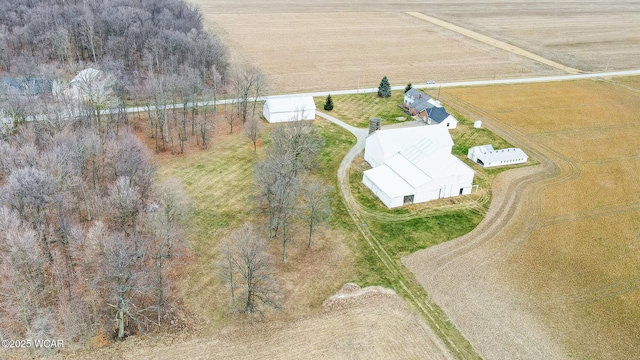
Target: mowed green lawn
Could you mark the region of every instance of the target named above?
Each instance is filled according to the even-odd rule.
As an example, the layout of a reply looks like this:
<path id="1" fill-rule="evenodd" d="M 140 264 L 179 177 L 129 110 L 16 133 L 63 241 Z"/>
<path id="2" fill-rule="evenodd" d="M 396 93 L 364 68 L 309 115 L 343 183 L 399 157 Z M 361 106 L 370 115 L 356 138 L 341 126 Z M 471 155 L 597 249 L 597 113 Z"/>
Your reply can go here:
<path id="1" fill-rule="evenodd" d="M 183 289 L 183 295 L 190 310 L 196 313 L 207 322 L 216 325 L 227 316 L 222 309 L 227 299 L 222 293 L 223 288 L 215 273 L 215 262 L 218 256 L 218 246 L 222 238 L 254 216 L 255 208 L 252 198 L 253 190 L 253 169 L 258 157 L 264 152 L 261 147 L 255 155 L 249 141 L 242 133 L 238 132 L 230 135 L 218 135 L 213 139 L 211 147 L 206 150 L 189 153 L 183 156 L 165 157 L 158 161 L 158 170 L 161 181 L 169 177 L 175 177 L 181 181 L 191 205 L 191 217 L 186 239 L 191 246 L 195 259 Z"/>
<path id="2" fill-rule="evenodd" d="M 536 159 L 531 159 L 527 164 L 485 169 L 467 159 L 468 148 L 479 145 L 491 144 L 497 149 L 513 146 L 486 128 L 475 129 L 471 121 L 444 103 L 445 108 L 459 120 L 458 128 L 450 130 L 454 143 L 452 153 L 473 168 L 476 173 L 474 179 L 475 188 L 472 195 L 439 200 L 392 209 L 388 209 L 371 191 L 362 184 L 362 173 L 370 167 L 361 157 L 356 158 L 350 172 L 351 189 L 363 212 L 363 216 L 374 235 L 380 239 L 389 253 L 398 258 L 409 253 L 435 245 L 463 235 L 475 228 L 483 218 L 490 204 L 491 196 L 491 184 L 496 175 L 508 169 L 536 164 Z M 403 102 L 404 91 L 393 91 L 390 98 L 379 98 L 376 93 L 357 95 L 333 96 L 334 110 L 327 112 L 354 126 L 366 127 L 370 117 L 380 117 L 384 126 L 413 120 L 405 114 L 399 105 Z M 317 106 L 322 106 L 325 99 L 316 98 Z M 399 120 L 402 116 L 408 120 Z"/>
<path id="3" fill-rule="evenodd" d="M 219 129 L 208 150 L 195 150 L 181 156 L 161 156 L 157 158 L 159 182 L 171 177 L 179 179 L 191 204 L 191 217 L 188 225 L 187 240 L 194 254 L 194 261 L 183 288 L 183 295 L 190 310 L 200 315 L 212 330 L 230 321 L 228 306 L 229 297 L 223 285 L 216 264 L 221 240 L 245 222 L 262 221 L 255 196 L 257 190 L 254 181 L 254 170 L 256 162 L 265 156 L 269 143 L 268 134 L 276 126 L 263 122 L 262 146 L 254 153 L 253 146 L 238 126 L 230 135 L 225 124 L 219 124 L 227 130 Z M 325 139 L 325 145 L 319 157 L 318 167 L 314 172 L 335 189 L 337 169 L 343 156 L 355 143 L 355 138 L 345 130 L 324 120 L 315 120 L 316 125 Z M 351 253 L 358 245 L 354 243 L 353 226 L 343 218 L 344 208 L 338 191 L 334 190 L 330 196 L 334 214 L 326 227 L 327 237 L 346 240 L 345 253 Z M 357 280 L 357 275 L 351 272 L 353 267 L 349 265 L 334 271 L 329 280 L 340 283 L 329 283 L 326 289 L 314 289 L 307 295 L 298 295 L 306 298 L 299 301 L 315 308 L 344 282 Z M 303 263 L 295 255 L 286 265 L 279 265 L 278 270 L 286 286 L 295 287 L 292 283 L 306 281 L 291 273 L 299 266 L 322 267 Z M 322 251 L 332 252 L 338 251 L 330 240 L 322 241 L 322 230 L 319 236 L 320 242 L 314 256 L 323 256 Z M 301 249 L 302 240 L 289 245 Z M 279 246 L 274 239 L 273 253 L 277 253 Z M 305 230 L 299 226 L 300 237 L 306 236 Z M 303 261 L 316 261 L 312 258 Z M 335 256 L 340 258 L 342 253 Z"/>

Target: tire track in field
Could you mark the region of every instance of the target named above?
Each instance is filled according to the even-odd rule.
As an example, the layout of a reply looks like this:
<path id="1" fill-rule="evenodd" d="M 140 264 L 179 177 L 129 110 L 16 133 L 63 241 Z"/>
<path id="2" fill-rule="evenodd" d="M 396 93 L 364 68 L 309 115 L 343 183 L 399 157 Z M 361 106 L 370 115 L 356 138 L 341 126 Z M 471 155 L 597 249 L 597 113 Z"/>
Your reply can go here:
<path id="1" fill-rule="evenodd" d="M 480 42 L 484 43 L 519 56 L 521 56 L 540 63 L 566 72 L 570 74 L 581 74 L 582 71 L 553 61 L 523 49 L 507 43 L 473 31 L 466 29 L 448 22 L 417 12 L 406 12 L 406 14 L 444 28 Z"/>
<path id="2" fill-rule="evenodd" d="M 640 208 L 639 203 L 618 204 L 566 215 L 543 219 L 541 195 L 550 188 L 576 180 L 580 175 L 579 161 L 574 161 L 555 150 L 537 142 L 534 135 L 526 134 L 496 118 L 486 111 L 452 95 L 442 95 L 443 101 L 460 110 L 486 118 L 488 128 L 511 143 L 522 148 L 541 164 L 534 168 L 523 168 L 511 170 L 501 174 L 494 181 L 507 179 L 503 187 L 496 194 L 486 217 L 477 228 L 465 236 L 431 249 L 428 256 L 408 256 L 403 261 L 409 261 L 413 272 L 424 266 L 429 275 L 421 278 L 426 287 L 434 290 L 438 296 L 442 296 L 438 289 L 446 289 L 447 285 L 438 281 L 466 281 L 482 275 L 477 275 L 497 267 L 527 241 L 533 233 L 543 227 L 563 224 L 572 221 L 586 221 L 590 219 L 636 211 Z M 552 306 L 561 307 L 600 301 L 640 290 L 640 278 L 631 278 L 600 287 L 588 289 L 571 294 L 541 301 Z M 467 328 L 476 321 L 460 311 L 462 305 L 458 304 L 454 314 L 466 324 L 464 329 L 474 332 L 478 327 Z M 480 322 L 486 326 L 505 326 L 504 318 L 496 323 L 491 320 L 485 319 Z M 546 346 L 543 335 L 530 345 L 542 349 Z M 509 340 L 525 339 L 511 329 L 501 329 L 515 337 Z M 480 350 L 488 343 L 486 338 L 473 345 Z M 494 279 L 487 283 L 483 282 L 484 286 L 502 286 Z M 516 305 L 515 312 L 517 317 L 519 308 L 526 309 L 525 305 Z M 589 163 L 608 163 L 610 158 Z M 479 312 L 480 316 L 485 318 L 490 312 Z M 528 357 L 540 358 L 540 353 Z M 438 301 L 447 301 L 448 295 Z M 495 271 L 487 278 L 493 278 Z M 523 327 L 517 324 L 514 329 Z M 492 241 L 498 237 L 500 242 Z M 472 290 L 471 297 L 475 294 Z M 511 353 L 507 357 L 515 355 Z"/>
<path id="3" fill-rule="evenodd" d="M 486 271 L 504 260 L 524 243 L 540 222 L 541 206 L 539 199 L 542 192 L 554 186 L 577 178 L 580 174 L 579 168 L 556 152 L 535 142 L 533 138 L 496 119 L 485 111 L 457 97 L 441 95 L 443 102 L 474 115 L 479 115 L 488 120 L 486 127 L 509 142 L 522 148 L 534 159 L 541 163 L 537 166 L 518 168 L 501 173 L 494 180 L 494 189 L 501 189 L 493 193 L 493 200 L 484 220 L 472 231 L 464 236 L 403 258 L 403 262 L 421 279 L 422 285 L 433 291 L 439 302 L 443 302 L 470 339 L 474 341 L 473 345 L 482 355 L 506 358 L 558 358 L 562 352 L 550 339 L 541 325 L 533 318 L 513 304 L 511 298 L 497 299 L 491 292 L 487 292 L 486 287 L 497 287 L 503 289 L 501 284 L 491 280 L 471 285 L 480 279 L 491 279 L 498 273 Z M 450 304 L 451 298 L 438 289 L 450 288 L 452 281 L 470 285 L 466 296 L 454 296 L 458 305 Z M 513 310 L 506 313 L 513 315 L 517 320 L 484 310 L 485 306 L 479 306 L 477 301 L 496 301 L 496 308 L 506 307 Z M 486 336 L 487 332 L 497 331 L 503 335 Z M 523 214 L 516 219 L 523 220 L 514 223 L 515 214 Z M 497 246 L 494 240 L 498 237 L 503 240 Z"/>
<path id="4" fill-rule="evenodd" d="M 505 177 L 512 177 L 506 186 L 506 190 L 494 195 L 494 199 L 485 218 L 478 227 L 465 237 L 465 241 L 448 251 L 442 251 L 437 258 L 439 271 L 443 271 L 447 268 L 447 264 L 457 261 L 461 257 L 473 252 L 485 243 L 491 240 L 499 233 L 504 231 L 516 212 L 527 208 L 527 222 L 509 229 L 510 233 L 528 235 L 515 237 L 506 245 L 489 254 L 483 254 L 481 262 L 475 255 L 469 265 L 481 267 L 486 262 L 501 259 L 513 252 L 525 238 L 535 230 L 540 220 L 541 206 L 539 199 L 541 194 L 546 190 L 559 184 L 577 179 L 580 174 L 579 168 L 571 161 L 550 148 L 535 142 L 530 136 L 503 122 L 484 110 L 459 98 L 448 95 L 441 95 L 442 101 L 459 110 L 464 109 L 476 116 L 488 119 L 486 127 L 510 143 L 516 144 L 532 157 L 541 163 L 533 169 L 522 168 L 507 171 L 508 175 L 497 175 Z M 515 173 L 524 173 L 520 176 L 510 176 Z"/>
<path id="5" fill-rule="evenodd" d="M 392 258 L 379 241 L 370 231 L 359 210 L 359 206 L 353 196 L 349 182 L 349 170 L 353 161 L 364 148 L 367 134 L 367 129 L 360 129 L 350 126 L 339 120 L 326 114 L 316 111 L 317 115 L 341 126 L 356 136 L 358 142 L 344 157 L 338 169 L 338 183 L 346 208 L 356 227 L 367 243 L 381 262 L 388 274 L 397 285 L 407 301 L 426 319 L 433 332 L 433 336 L 428 339 L 434 349 L 438 349 L 443 358 L 472 359 L 478 359 L 479 357 L 462 336 L 456 330 L 452 330 L 447 319 L 442 318 L 442 313 L 427 297 L 421 289 L 410 282 L 405 273 L 404 267 Z"/>

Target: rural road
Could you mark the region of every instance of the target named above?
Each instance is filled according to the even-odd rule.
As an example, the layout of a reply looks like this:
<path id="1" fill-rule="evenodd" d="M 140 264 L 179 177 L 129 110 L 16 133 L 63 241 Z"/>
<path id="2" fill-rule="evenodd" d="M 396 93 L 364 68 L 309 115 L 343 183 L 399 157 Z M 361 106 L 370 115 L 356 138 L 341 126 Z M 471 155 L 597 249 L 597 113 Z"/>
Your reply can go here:
<path id="1" fill-rule="evenodd" d="M 507 79 L 482 80 L 474 81 L 451 82 L 435 84 L 416 84 L 412 86 L 417 89 L 432 89 L 458 87 L 483 86 L 515 84 L 569 81 L 584 79 L 592 79 L 612 77 L 631 76 L 640 75 L 640 69 L 634 70 L 617 71 L 594 73 L 566 75 Z M 328 91 L 262 96 L 258 97 L 255 101 L 265 101 L 267 97 L 279 97 L 302 96 L 323 97 L 329 95 L 347 95 L 371 93 L 377 92 L 379 88 L 363 88 L 357 89 Z M 239 99 L 223 99 L 214 101 L 204 101 L 196 103 L 187 103 L 187 107 L 198 106 L 205 106 L 230 104 L 239 101 Z M 155 110 L 156 106 L 145 107 L 141 106 L 139 107 L 129 107 L 125 109 L 127 113 L 144 112 L 148 110 Z M 184 104 L 168 104 L 166 109 L 180 109 L 184 107 Z M 391 90 L 404 90 L 405 85 L 399 86 L 392 86 Z M 117 113 L 117 109 L 111 111 Z M 109 109 L 105 113 L 109 114 Z"/>

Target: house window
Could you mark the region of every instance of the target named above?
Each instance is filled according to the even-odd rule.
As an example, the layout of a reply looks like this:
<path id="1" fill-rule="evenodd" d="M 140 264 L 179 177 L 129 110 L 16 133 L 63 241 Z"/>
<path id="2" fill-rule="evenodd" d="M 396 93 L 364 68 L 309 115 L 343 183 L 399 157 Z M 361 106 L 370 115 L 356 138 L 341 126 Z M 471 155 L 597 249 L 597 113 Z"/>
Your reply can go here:
<path id="1" fill-rule="evenodd" d="M 459 194 L 459 195 L 463 195 L 463 190 L 465 189 L 461 188 L 460 187 Z"/>
<path id="2" fill-rule="evenodd" d="M 446 127 L 449 127 L 450 125 L 450 123 L 448 123 L 447 122 Z"/>

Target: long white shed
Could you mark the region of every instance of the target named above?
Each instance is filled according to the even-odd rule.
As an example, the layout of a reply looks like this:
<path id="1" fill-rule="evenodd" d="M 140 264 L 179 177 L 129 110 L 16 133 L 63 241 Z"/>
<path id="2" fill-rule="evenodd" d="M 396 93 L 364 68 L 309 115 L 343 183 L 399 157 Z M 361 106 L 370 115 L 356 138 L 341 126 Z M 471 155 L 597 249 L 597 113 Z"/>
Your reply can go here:
<path id="1" fill-rule="evenodd" d="M 468 150 L 468 158 L 484 167 L 502 166 L 523 163 L 527 162 L 528 156 L 524 151 L 519 148 L 508 148 L 496 150 L 492 145 L 488 144 L 473 147 Z"/>
<path id="2" fill-rule="evenodd" d="M 287 122 L 305 120 L 311 120 L 315 119 L 316 107 L 312 96 L 280 96 L 276 97 L 270 97 L 266 99 L 263 108 L 263 117 L 270 123 Z"/>

